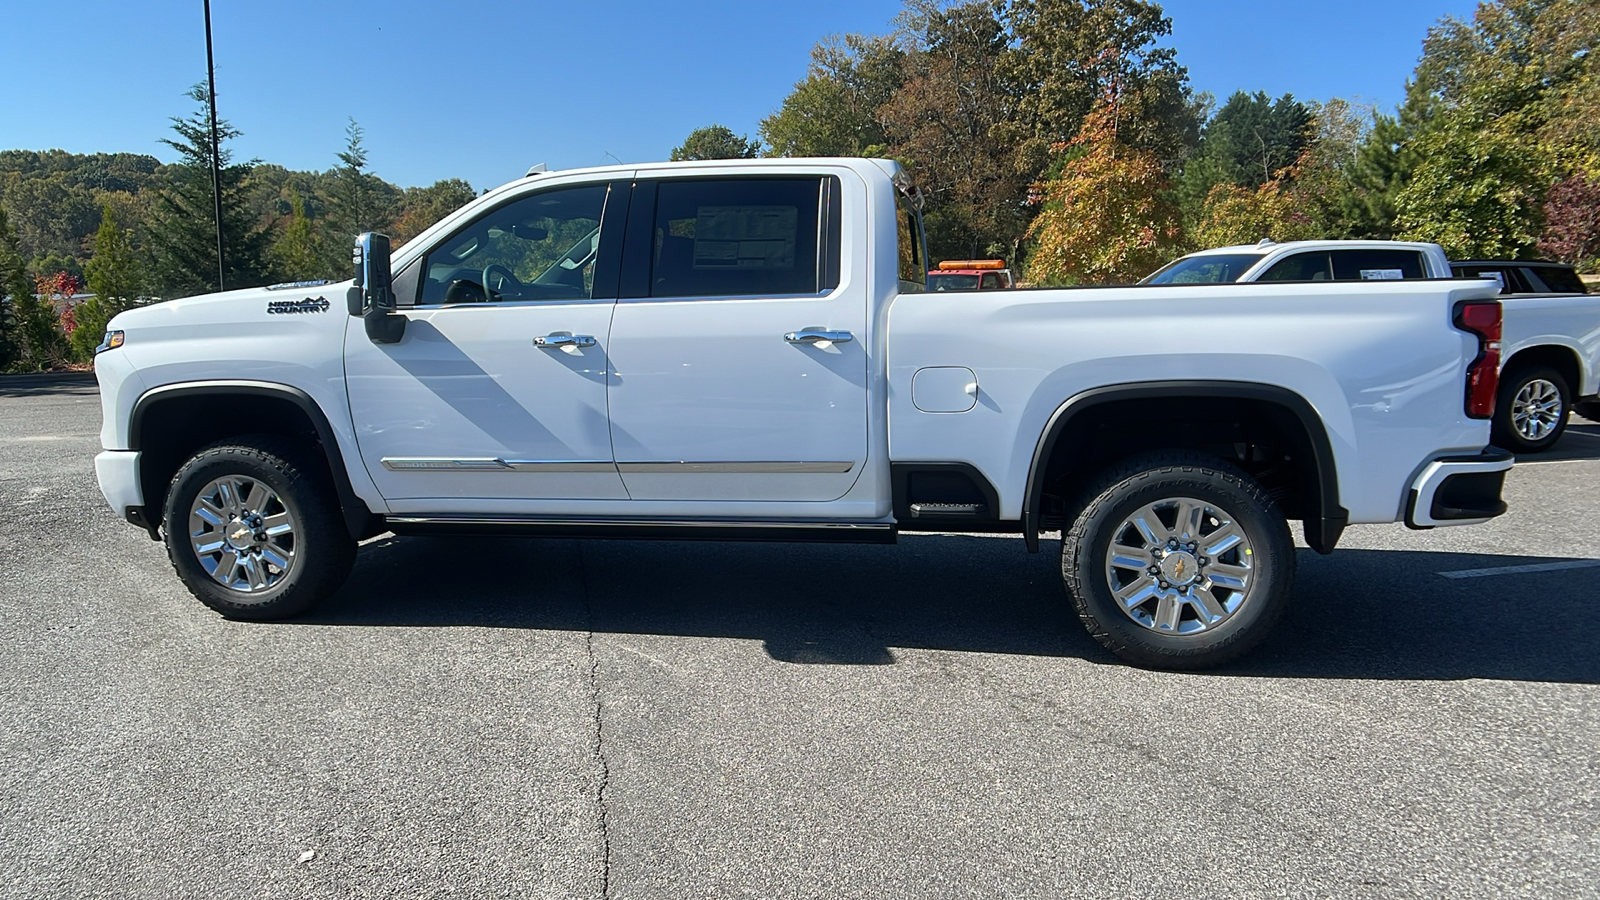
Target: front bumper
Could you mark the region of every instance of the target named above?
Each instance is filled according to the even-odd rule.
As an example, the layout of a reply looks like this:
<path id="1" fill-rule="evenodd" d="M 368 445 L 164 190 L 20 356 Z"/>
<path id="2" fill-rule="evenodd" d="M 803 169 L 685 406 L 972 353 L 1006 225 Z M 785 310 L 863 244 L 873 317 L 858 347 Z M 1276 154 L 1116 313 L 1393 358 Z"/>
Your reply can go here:
<path id="1" fill-rule="evenodd" d="M 1421 529 L 1439 526 L 1479 524 L 1502 514 L 1508 509 L 1501 497 L 1505 473 L 1511 469 L 1515 461 L 1513 453 L 1491 445 L 1476 455 L 1444 456 L 1428 464 L 1413 482 L 1406 508 L 1405 524 L 1410 528 Z"/>

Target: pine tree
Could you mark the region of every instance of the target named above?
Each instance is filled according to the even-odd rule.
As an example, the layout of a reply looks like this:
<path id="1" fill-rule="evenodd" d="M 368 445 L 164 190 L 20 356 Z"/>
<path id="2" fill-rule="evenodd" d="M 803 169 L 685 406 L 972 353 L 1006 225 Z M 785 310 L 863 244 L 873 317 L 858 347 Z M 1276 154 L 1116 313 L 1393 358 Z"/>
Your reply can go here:
<path id="1" fill-rule="evenodd" d="M 70 338 L 74 357 L 83 362 L 93 357 L 94 348 L 102 338 L 109 320 L 124 310 L 136 305 L 142 290 L 141 267 L 129 244 L 126 233 L 119 225 L 110 206 L 106 205 L 102 210 L 101 224 L 94 239 L 94 256 L 86 266 L 88 288 L 95 296 L 81 304 L 75 309 L 76 327 Z"/>
<path id="2" fill-rule="evenodd" d="M 201 107 L 187 119 L 172 118 L 172 128 L 179 138 L 161 141 L 179 153 L 181 161 L 168 168 L 167 182 L 157 197 L 150 227 L 150 244 L 154 251 L 152 284 L 157 294 L 168 298 L 218 290 L 215 216 L 212 193 L 210 134 L 204 86 L 196 85 L 188 95 Z M 234 289 L 259 285 L 270 280 L 267 260 L 268 232 L 254 224 L 247 201 L 247 183 L 255 161 L 233 164 L 230 151 L 223 146 L 218 154 L 225 266 L 224 287 Z M 219 144 L 241 134 L 228 123 L 218 120 Z"/>
<path id="3" fill-rule="evenodd" d="M 20 304 L 32 299 L 34 287 L 28 275 L 26 262 L 21 255 L 18 235 L 9 222 L 4 208 L 0 206 L 0 370 L 8 369 L 16 362 L 19 346 L 17 314 Z"/>

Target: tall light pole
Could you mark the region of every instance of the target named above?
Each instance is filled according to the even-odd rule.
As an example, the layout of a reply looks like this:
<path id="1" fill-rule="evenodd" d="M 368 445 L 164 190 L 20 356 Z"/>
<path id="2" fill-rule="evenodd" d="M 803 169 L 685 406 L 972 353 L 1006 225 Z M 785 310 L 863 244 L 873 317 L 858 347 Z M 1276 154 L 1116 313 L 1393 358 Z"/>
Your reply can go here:
<path id="1" fill-rule="evenodd" d="M 219 140 L 216 107 L 216 99 L 210 5 L 210 0 L 204 0 L 206 41 L 211 151 L 210 156 L 217 244 L 218 284 L 219 291 L 227 290 L 224 283 L 224 247 L 220 182 Z"/>

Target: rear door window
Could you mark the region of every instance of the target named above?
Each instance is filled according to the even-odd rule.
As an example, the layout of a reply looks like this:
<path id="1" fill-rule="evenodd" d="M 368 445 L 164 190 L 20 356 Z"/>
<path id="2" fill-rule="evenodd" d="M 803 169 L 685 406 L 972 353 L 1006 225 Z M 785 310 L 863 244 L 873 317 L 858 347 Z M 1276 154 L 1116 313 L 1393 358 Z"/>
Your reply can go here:
<path id="1" fill-rule="evenodd" d="M 1335 250 L 1330 253 L 1334 279 L 1341 281 L 1423 279 L 1427 277 L 1423 256 L 1419 251 L 1391 249 L 1352 249 L 1348 250 Z"/>
<path id="2" fill-rule="evenodd" d="M 837 271 L 830 272 L 829 256 L 818 252 L 839 241 L 837 227 L 823 211 L 824 178 L 776 178 L 698 179 L 659 182 L 656 193 L 650 251 L 647 296 L 660 298 L 815 294 L 837 286 Z"/>

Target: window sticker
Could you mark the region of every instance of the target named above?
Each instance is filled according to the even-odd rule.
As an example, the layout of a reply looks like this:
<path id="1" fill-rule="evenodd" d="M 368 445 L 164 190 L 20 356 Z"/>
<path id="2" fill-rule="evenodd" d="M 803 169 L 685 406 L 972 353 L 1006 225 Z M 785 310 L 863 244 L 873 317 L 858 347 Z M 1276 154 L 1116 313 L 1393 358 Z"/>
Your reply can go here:
<path id="1" fill-rule="evenodd" d="M 1360 269 L 1360 276 L 1362 280 L 1404 280 L 1404 273 L 1402 269 Z"/>
<path id="2" fill-rule="evenodd" d="M 798 212 L 795 206 L 703 206 L 698 208 L 694 231 L 694 269 L 758 268 L 763 269 L 793 269 L 795 264 Z"/>

